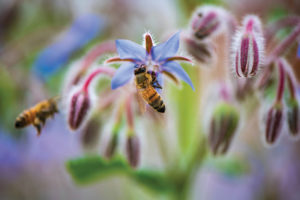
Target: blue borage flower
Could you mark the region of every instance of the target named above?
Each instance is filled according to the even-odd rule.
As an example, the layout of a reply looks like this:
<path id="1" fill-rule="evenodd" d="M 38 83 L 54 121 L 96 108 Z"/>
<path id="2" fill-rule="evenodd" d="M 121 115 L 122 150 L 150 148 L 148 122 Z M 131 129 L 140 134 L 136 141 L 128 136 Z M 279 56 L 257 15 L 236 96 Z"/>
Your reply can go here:
<path id="1" fill-rule="evenodd" d="M 187 58 L 180 56 L 175 56 L 179 48 L 179 36 L 180 32 L 178 32 L 166 41 L 155 46 L 154 47 L 151 35 L 148 33 L 145 34 L 145 48 L 131 41 L 122 39 L 116 40 L 116 46 L 119 57 L 114 57 L 107 60 L 106 63 L 119 62 L 126 62 L 119 67 L 116 73 L 112 79 L 111 86 L 113 90 L 129 82 L 134 74 L 134 69 L 138 67 L 142 64 L 146 65 L 148 69 L 153 70 L 157 73 L 157 80 L 161 83 L 162 79 L 161 74 L 164 73 L 174 75 L 189 84 L 194 91 L 194 87 L 190 78 L 184 70 L 176 61 L 184 61 L 191 62 L 191 60 Z"/>

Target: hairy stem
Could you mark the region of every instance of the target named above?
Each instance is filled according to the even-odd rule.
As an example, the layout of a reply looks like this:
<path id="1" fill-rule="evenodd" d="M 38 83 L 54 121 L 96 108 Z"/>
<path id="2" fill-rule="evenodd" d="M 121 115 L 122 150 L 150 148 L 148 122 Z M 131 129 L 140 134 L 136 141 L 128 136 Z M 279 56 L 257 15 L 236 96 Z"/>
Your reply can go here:
<path id="1" fill-rule="evenodd" d="M 279 79 L 277 91 L 276 101 L 278 102 L 282 102 L 282 99 L 284 91 L 285 77 L 285 73 L 284 66 L 281 59 L 279 59 L 277 63 L 278 63 L 278 71 Z"/>
<path id="2" fill-rule="evenodd" d="M 112 53 L 116 52 L 116 47 L 114 42 L 112 41 L 106 41 L 108 42 L 104 42 L 96 46 L 91 50 L 88 52 L 83 61 L 81 68 L 81 70 L 85 70 L 98 58 L 105 53 Z"/>
<path id="3" fill-rule="evenodd" d="M 265 65 L 268 66 L 276 59 L 282 55 L 296 40 L 297 42 L 297 38 L 300 34 L 300 23 L 298 23 L 298 24 L 292 32 L 292 33 L 285 38 L 282 42 L 277 45 L 267 58 L 266 61 Z"/>
<path id="4" fill-rule="evenodd" d="M 286 28 L 290 27 L 295 26 L 300 23 L 300 17 L 298 16 L 288 16 L 283 18 L 282 18 L 271 24 L 266 27 L 264 36 L 265 34 L 266 41 L 267 43 L 275 36 L 278 31 L 283 29 Z"/>
<path id="5" fill-rule="evenodd" d="M 90 84 L 94 78 L 101 74 L 105 74 L 111 77 L 114 75 L 115 71 L 115 69 L 110 67 L 99 67 L 99 68 L 95 70 L 90 74 L 89 75 L 85 81 L 83 85 L 83 91 L 87 93 L 88 92 L 88 88 Z"/>
<path id="6" fill-rule="evenodd" d="M 125 106 L 126 108 L 126 115 L 127 123 L 129 130 L 130 133 L 132 133 L 134 129 L 134 119 L 132 105 L 132 96 L 130 95 L 129 94 L 126 100 Z"/>

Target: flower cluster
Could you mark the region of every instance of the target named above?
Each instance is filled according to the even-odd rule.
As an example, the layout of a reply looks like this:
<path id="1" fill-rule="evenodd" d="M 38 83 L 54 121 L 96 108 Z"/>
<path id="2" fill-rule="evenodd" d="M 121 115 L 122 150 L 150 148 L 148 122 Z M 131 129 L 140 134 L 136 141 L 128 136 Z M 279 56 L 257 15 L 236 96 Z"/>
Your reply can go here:
<path id="1" fill-rule="evenodd" d="M 255 15 L 247 15 L 243 18 L 241 27 L 237 27 L 237 20 L 228 12 L 222 8 L 214 6 L 204 6 L 197 9 L 191 17 L 189 28 L 184 33 L 182 38 L 185 44 L 185 50 L 200 63 L 208 63 L 216 53 L 223 54 L 216 59 L 225 59 L 217 62 L 216 70 L 211 72 L 221 74 L 218 84 L 223 85 L 222 90 L 208 89 L 210 93 L 218 93 L 213 107 L 210 111 L 208 134 L 208 141 L 213 155 L 221 155 L 227 152 L 241 122 L 241 114 L 237 107 L 244 108 L 243 100 L 247 99 L 252 100 L 258 97 L 255 102 L 259 102 L 261 106 L 268 102 L 267 110 L 262 114 L 264 116 L 262 122 L 265 141 L 269 144 L 273 144 L 277 141 L 286 124 L 290 134 L 294 136 L 299 135 L 299 101 L 296 91 L 299 86 L 288 60 L 284 58 L 286 50 L 297 41 L 300 34 L 300 18 L 293 18 L 293 23 L 287 23 L 295 26 L 291 33 L 281 40 L 276 40 L 275 34 L 284 27 L 285 23 L 275 23 L 269 27 L 263 28 L 261 19 Z M 128 40 L 118 39 L 114 44 L 110 41 L 101 43 L 91 50 L 81 61 L 77 62 L 68 74 L 62 96 L 67 108 L 67 120 L 71 130 L 89 130 L 89 122 L 95 122 L 94 118 L 101 112 L 112 112 L 111 105 L 114 105 L 113 124 L 110 128 L 111 133 L 104 154 L 109 159 L 119 154 L 121 134 L 125 128 L 125 150 L 128 163 L 133 167 L 137 167 L 140 159 L 141 145 L 135 122 L 136 116 L 141 116 L 143 111 L 136 109 L 136 102 L 145 105 L 150 105 L 148 114 L 155 119 L 165 112 L 165 106 L 161 96 L 161 90 L 165 88 L 163 81 L 165 75 L 176 82 L 180 79 L 185 82 L 195 91 L 195 88 L 188 74 L 178 62 L 193 63 L 189 58 L 177 55 L 180 42 L 180 32 L 177 32 L 164 42 L 155 44 L 150 33 L 145 33 L 143 46 Z M 102 74 L 111 78 L 111 82 L 101 89 L 98 95 L 91 83 Z M 112 52 L 117 53 L 117 57 L 108 58 L 99 66 L 91 67 L 101 55 Z M 120 68 L 116 69 L 108 64 L 121 62 Z M 226 74 L 232 68 L 236 75 L 228 78 Z M 270 52 L 266 51 L 271 43 L 276 45 Z M 193 71 L 195 76 L 200 79 L 200 73 Z M 266 93 L 273 93 L 270 98 Z M 223 48 L 216 51 L 219 45 Z M 124 124 L 123 115 L 126 120 Z M 94 96 L 99 96 L 98 100 Z"/>
<path id="2" fill-rule="evenodd" d="M 230 65 L 237 77 L 231 76 L 232 87 L 234 96 L 230 96 L 234 101 L 241 102 L 247 99 L 253 99 L 258 92 L 262 108 L 268 107 L 263 113 L 262 125 L 266 143 L 273 144 L 277 141 L 286 124 L 290 134 L 294 136 L 299 135 L 299 100 L 296 94 L 296 88 L 299 87 L 292 68 L 287 60 L 283 57 L 289 47 L 296 43 L 300 33 L 300 18 L 295 16 L 289 16 L 274 22 L 264 28 L 261 19 L 255 15 L 246 15 L 242 20 L 242 25 L 238 28 L 236 19 L 224 9 L 216 6 L 203 6 L 196 9 L 191 19 L 188 32 L 185 38 L 186 50 L 198 61 L 205 64 L 212 56 L 215 52 L 216 45 L 215 38 L 219 36 L 227 37 L 227 41 L 230 45 L 229 49 L 224 49 L 224 54 L 230 53 Z M 221 114 L 216 114 L 211 116 L 209 140 L 214 154 L 227 151 L 228 146 L 224 147 L 223 144 L 228 144 L 227 139 L 231 142 L 232 133 L 229 137 L 225 137 L 226 128 L 220 128 L 221 124 L 229 122 L 220 119 Z M 279 30 L 289 27 L 293 27 L 292 32 L 284 38 L 279 40 L 275 37 Z M 219 107 L 219 103 L 216 103 L 213 113 L 221 113 Z M 277 93 L 272 98 L 267 93 Z M 226 76 L 220 80 L 226 82 Z M 217 134 L 217 130 L 222 130 L 221 134 Z M 277 90 L 273 90 L 276 86 L 277 81 Z M 267 48 L 272 51 L 266 51 Z M 222 135 L 217 138 L 216 135 Z M 273 101 L 270 106 L 270 101 Z M 216 90 L 210 91 L 215 92 Z"/>
<path id="3" fill-rule="evenodd" d="M 188 75 L 180 65 L 175 61 L 180 61 L 191 62 L 191 60 L 185 57 L 176 55 L 179 48 L 179 31 L 172 36 L 166 42 L 154 45 L 151 34 L 147 33 L 144 35 L 144 39 L 145 48 L 135 43 L 128 40 L 116 40 L 114 47 L 108 42 L 95 47 L 85 58 L 81 64 L 76 64 L 77 68 L 74 74 L 70 72 L 71 78 L 66 81 L 65 92 L 71 91 L 65 100 L 68 107 L 68 119 L 69 127 L 73 130 L 77 130 L 89 125 L 88 121 L 93 121 L 93 117 L 94 110 L 101 110 L 112 104 L 118 107 L 111 132 L 112 132 L 105 151 L 105 156 L 109 159 L 118 154 L 118 149 L 121 137 L 119 132 L 122 132 L 123 122 L 123 115 L 125 112 L 127 130 L 125 146 L 126 146 L 126 153 L 128 161 L 132 167 L 136 167 L 139 163 L 140 149 L 139 137 L 136 132 L 134 122 L 134 115 L 135 111 L 133 105 L 137 91 L 134 84 L 128 84 L 128 87 L 124 87 L 123 91 L 119 88 L 132 80 L 135 70 L 146 66 L 147 74 L 152 77 L 151 80 L 152 87 L 159 92 L 163 86 L 163 74 L 169 77 L 173 80 L 178 81 L 177 77 L 187 83 L 194 89 L 192 82 Z M 97 106 L 96 104 L 94 87 L 90 86 L 94 79 L 103 74 L 112 77 L 111 82 L 111 89 L 105 90 L 99 99 L 101 103 Z M 104 63 L 124 62 L 117 70 L 108 66 L 99 66 L 92 70 L 88 70 L 89 67 L 97 57 L 106 52 L 111 52 L 115 48 L 119 56 L 107 59 Z"/>

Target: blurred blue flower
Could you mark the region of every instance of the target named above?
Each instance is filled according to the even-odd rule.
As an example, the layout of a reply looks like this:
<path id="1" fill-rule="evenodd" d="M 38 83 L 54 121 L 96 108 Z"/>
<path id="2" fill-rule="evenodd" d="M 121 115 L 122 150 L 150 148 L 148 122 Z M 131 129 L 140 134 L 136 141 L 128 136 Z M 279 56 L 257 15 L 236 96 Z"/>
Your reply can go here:
<path id="1" fill-rule="evenodd" d="M 179 36 L 180 32 L 178 32 L 175 34 L 165 42 L 158 44 L 160 45 L 153 46 L 152 38 L 149 33 L 145 34 L 145 48 L 131 41 L 122 39 L 116 40 L 116 45 L 117 51 L 120 57 L 115 57 L 107 60 L 107 63 L 123 61 L 127 62 L 123 64 L 117 69 L 116 73 L 112 79 L 112 89 L 115 89 L 127 83 L 131 79 L 134 74 L 134 69 L 138 67 L 142 64 L 146 65 L 149 68 L 155 69 L 159 83 L 162 85 L 162 80 L 161 73 L 166 72 L 174 74 L 179 78 L 189 84 L 194 91 L 194 87 L 190 78 L 184 70 L 176 61 L 187 61 L 191 62 L 189 59 L 181 56 L 175 56 L 179 48 Z"/>
<path id="2" fill-rule="evenodd" d="M 44 80 L 51 76 L 61 68 L 69 59 L 69 58 L 74 52 L 82 47 L 91 40 L 96 37 L 105 26 L 105 22 L 100 16 L 92 14 L 87 14 L 77 18 L 72 24 L 68 31 L 62 35 L 59 39 L 44 49 L 38 56 L 33 65 L 33 73 L 38 77 Z"/>

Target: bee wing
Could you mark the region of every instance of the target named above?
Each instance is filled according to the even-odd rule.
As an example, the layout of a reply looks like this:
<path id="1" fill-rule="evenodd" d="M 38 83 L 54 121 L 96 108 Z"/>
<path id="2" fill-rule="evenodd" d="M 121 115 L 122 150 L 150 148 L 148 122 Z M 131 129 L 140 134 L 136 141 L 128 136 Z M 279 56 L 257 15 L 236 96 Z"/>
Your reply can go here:
<path id="1" fill-rule="evenodd" d="M 56 113 L 60 112 L 59 111 L 58 106 L 60 99 L 61 101 L 61 96 L 56 96 L 51 98 L 50 97 L 49 101 L 52 105 L 54 110 L 52 110 Z"/>
<path id="2" fill-rule="evenodd" d="M 139 109 L 141 114 L 144 114 L 146 110 L 146 105 L 143 98 L 138 90 L 138 87 L 137 89 L 137 96 L 136 94 L 138 103 L 139 106 Z"/>

